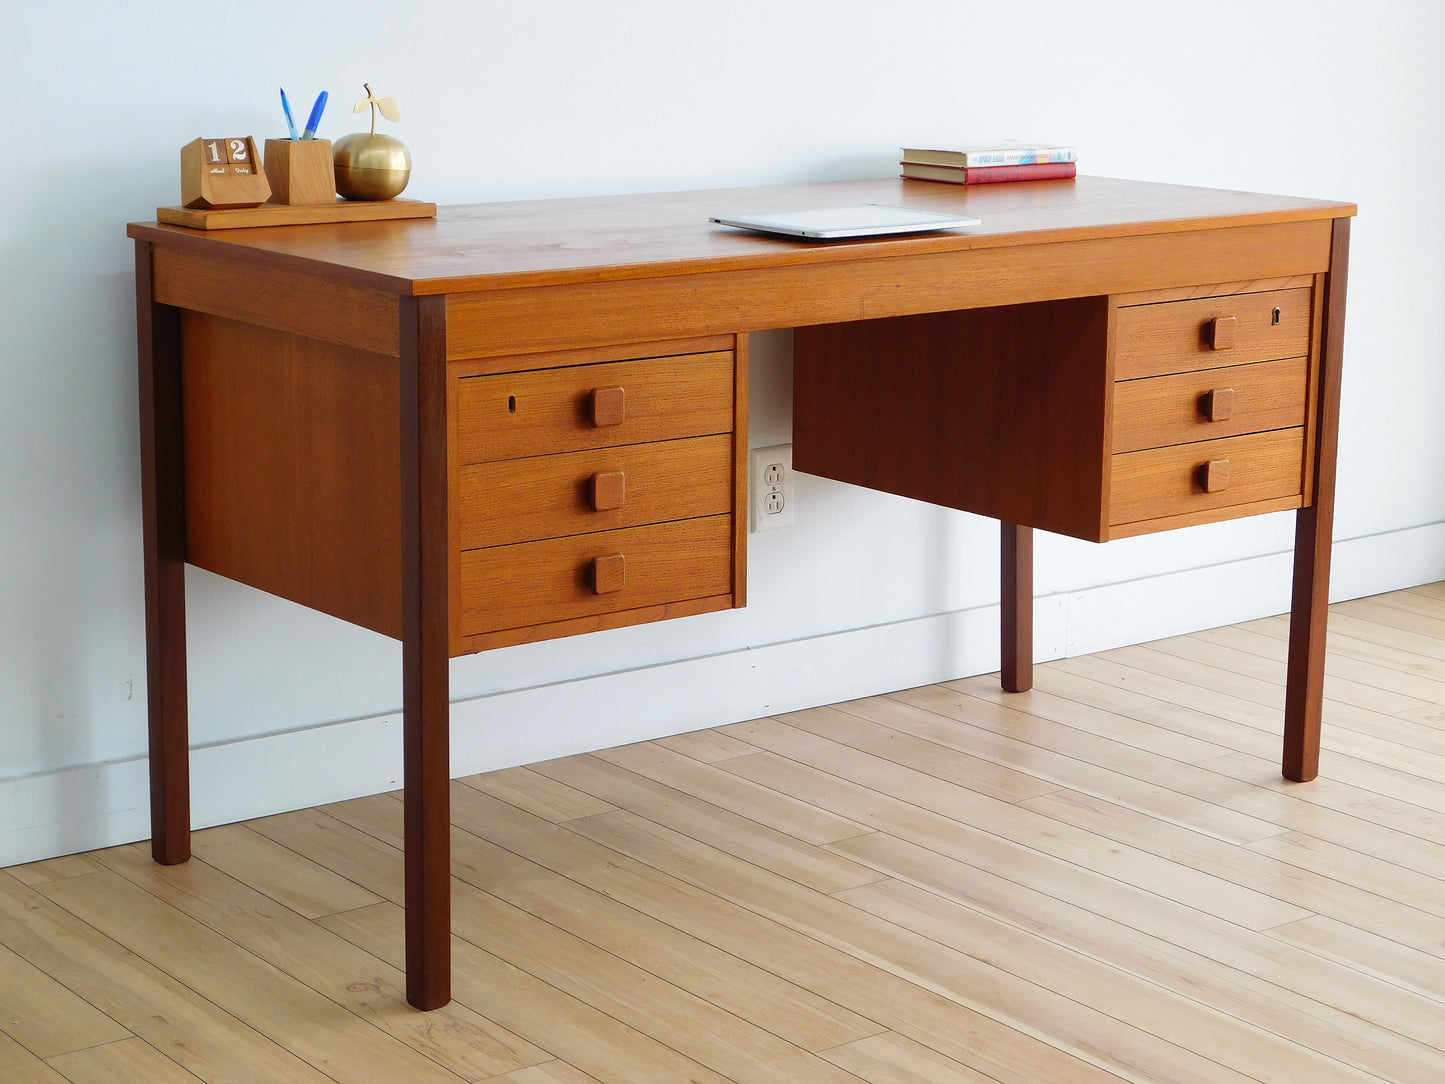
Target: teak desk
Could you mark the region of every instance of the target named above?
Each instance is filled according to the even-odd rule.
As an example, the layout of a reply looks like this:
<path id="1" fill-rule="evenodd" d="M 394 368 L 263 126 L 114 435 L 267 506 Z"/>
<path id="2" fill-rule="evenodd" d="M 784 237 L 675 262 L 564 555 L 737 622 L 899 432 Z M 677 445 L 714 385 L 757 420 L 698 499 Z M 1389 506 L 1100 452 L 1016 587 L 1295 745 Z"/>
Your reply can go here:
<path id="1" fill-rule="evenodd" d="M 456 207 L 428 220 L 217 231 L 134 223 L 140 368 L 153 853 L 164 864 L 190 855 L 183 564 L 188 562 L 403 640 L 407 990 L 412 1005 L 433 1009 L 450 999 L 448 658 L 494 646 L 744 605 L 747 332 L 795 327 L 794 457 L 797 469 L 996 517 L 1003 523 L 1002 683 L 1018 691 L 1032 682 L 1032 527 L 1098 540 L 1280 509 L 1298 509 L 1283 762 L 1287 778 L 1308 781 L 1317 771 L 1350 204 L 1081 177 L 1074 181 L 968 186 L 896 180 Z M 812 244 L 769 239 L 708 224 L 708 214 L 843 205 L 870 201 L 978 214 L 976 229 L 898 239 Z"/>

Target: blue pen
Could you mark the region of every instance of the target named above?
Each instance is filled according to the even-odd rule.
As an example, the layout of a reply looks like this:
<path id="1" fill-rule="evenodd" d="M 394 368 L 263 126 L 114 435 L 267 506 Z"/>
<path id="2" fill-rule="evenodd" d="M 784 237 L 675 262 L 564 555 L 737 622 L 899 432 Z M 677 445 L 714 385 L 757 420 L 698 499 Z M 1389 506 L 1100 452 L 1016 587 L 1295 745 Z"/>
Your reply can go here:
<path id="1" fill-rule="evenodd" d="M 292 115 L 288 99 L 283 88 L 280 88 L 280 94 L 283 108 L 290 133 L 290 138 L 294 140 L 298 139 L 297 132 Z"/>
<path id="2" fill-rule="evenodd" d="M 328 91 L 322 91 L 318 97 L 309 116 L 306 126 L 301 138 L 306 141 L 314 138 L 315 132 L 327 103 Z"/>

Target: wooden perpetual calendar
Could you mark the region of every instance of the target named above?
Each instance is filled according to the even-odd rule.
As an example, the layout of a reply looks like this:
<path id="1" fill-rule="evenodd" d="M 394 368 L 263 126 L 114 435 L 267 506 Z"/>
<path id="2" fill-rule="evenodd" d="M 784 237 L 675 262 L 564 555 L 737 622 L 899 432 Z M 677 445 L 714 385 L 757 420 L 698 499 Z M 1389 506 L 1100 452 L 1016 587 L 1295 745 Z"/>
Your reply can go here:
<path id="1" fill-rule="evenodd" d="M 270 186 L 252 137 L 199 138 L 182 147 L 182 203 L 189 208 L 216 209 L 254 207 L 264 203 L 270 194 Z"/>

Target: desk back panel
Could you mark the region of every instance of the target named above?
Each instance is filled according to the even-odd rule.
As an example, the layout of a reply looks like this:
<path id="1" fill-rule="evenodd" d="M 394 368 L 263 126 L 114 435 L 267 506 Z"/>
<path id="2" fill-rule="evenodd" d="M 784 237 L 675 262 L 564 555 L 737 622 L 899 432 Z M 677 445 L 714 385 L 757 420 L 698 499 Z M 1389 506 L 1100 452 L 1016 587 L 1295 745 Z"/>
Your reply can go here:
<path id="1" fill-rule="evenodd" d="M 798 470 L 1000 519 L 1096 541 L 1104 535 L 1111 376 L 1109 372 L 1111 309 L 1106 296 L 799 328 L 794 336 L 794 464 Z"/>

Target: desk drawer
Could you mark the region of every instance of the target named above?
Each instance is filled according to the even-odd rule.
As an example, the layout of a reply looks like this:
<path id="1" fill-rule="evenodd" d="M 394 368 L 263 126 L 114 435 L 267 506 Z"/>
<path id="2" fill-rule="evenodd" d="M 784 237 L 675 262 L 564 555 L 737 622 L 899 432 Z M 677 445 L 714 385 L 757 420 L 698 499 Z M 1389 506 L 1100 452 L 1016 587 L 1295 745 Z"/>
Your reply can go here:
<path id="1" fill-rule="evenodd" d="M 1112 455 L 1111 460 L 1110 524 L 1119 525 L 1302 495 L 1303 487 L 1304 429 L 1293 428 Z"/>
<path id="2" fill-rule="evenodd" d="M 468 551 L 461 555 L 462 633 L 469 636 L 729 594 L 733 591 L 732 516 L 724 515 Z"/>
<path id="3" fill-rule="evenodd" d="M 489 462 L 577 450 L 665 440 L 733 431 L 733 353 L 713 352 L 462 378 L 458 391 L 456 432 L 461 464 Z"/>
<path id="4" fill-rule="evenodd" d="M 1113 452 L 1118 453 L 1305 425 L 1308 367 L 1305 357 L 1119 382 L 1115 387 L 1113 414 Z"/>
<path id="5" fill-rule="evenodd" d="M 464 550 L 728 513 L 733 504 L 733 438 L 728 434 L 708 436 L 463 466 L 460 472 L 460 546 Z"/>
<path id="6" fill-rule="evenodd" d="M 1236 294 L 1120 307 L 1117 312 L 1115 335 L 1115 379 L 1122 380 L 1308 355 L 1311 337 L 1311 289 L 1303 288 Z"/>

